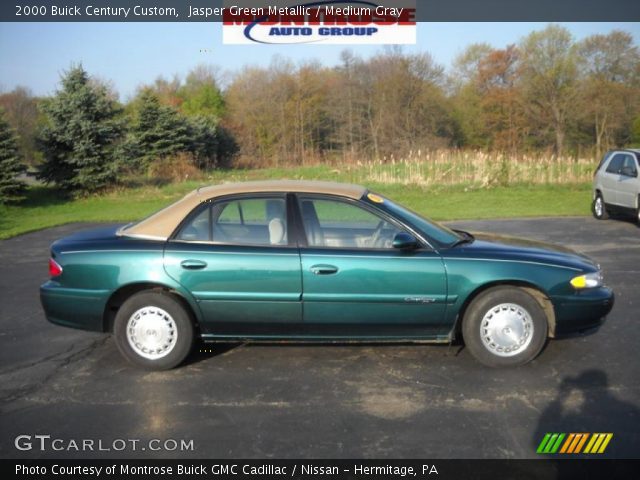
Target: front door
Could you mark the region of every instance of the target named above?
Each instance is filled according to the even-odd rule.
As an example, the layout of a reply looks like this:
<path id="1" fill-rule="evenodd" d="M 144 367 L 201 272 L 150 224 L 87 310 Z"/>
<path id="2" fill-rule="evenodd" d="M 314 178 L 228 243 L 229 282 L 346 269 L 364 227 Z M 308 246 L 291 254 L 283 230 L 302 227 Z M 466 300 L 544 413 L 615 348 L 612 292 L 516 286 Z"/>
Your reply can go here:
<path id="1" fill-rule="evenodd" d="M 226 336 L 239 337 L 278 337 L 296 330 L 302 321 L 300 260 L 296 244 L 289 241 L 286 202 L 284 194 L 229 198 L 202 205 L 189 217 L 175 237 L 166 244 L 164 262 L 166 271 L 192 293 L 200 307 L 205 322 L 200 326 L 204 337 Z"/>
<path id="2" fill-rule="evenodd" d="M 620 201 L 618 195 L 619 181 L 621 176 L 620 173 L 624 162 L 625 154 L 621 153 L 615 153 L 609 162 L 604 173 L 602 173 L 601 178 L 602 191 L 606 204 L 620 205 Z"/>
<path id="3" fill-rule="evenodd" d="M 631 154 L 625 154 L 618 181 L 617 192 L 618 204 L 629 209 L 635 209 L 637 205 L 636 204 L 640 190 L 640 181 L 638 178 L 638 168 L 635 157 Z"/>
<path id="4" fill-rule="evenodd" d="M 430 338 L 442 330 L 446 305 L 446 277 L 444 265 L 440 256 L 430 248 L 402 251 L 392 247 L 393 237 L 403 229 L 390 219 L 356 202 L 328 197 L 299 195 L 298 206 L 308 244 L 300 248 L 303 289 L 303 323 L 307 334 L 327 338 L 341 338 L 356 337 L 377 339 Z"/>

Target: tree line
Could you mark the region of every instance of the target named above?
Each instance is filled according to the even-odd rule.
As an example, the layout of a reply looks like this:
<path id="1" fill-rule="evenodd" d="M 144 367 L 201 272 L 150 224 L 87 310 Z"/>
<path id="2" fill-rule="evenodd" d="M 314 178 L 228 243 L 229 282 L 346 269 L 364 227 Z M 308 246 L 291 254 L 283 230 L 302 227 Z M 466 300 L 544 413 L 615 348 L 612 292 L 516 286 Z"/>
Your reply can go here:
<path id="1" fill-rule="evenodd" d="M 630 34 L 620 31 L 590 36 L 577 43 L 565 28 L 553 25 L 525 36 L 518 44 L 497 49 L 485 44 L 472 44 L 456 58 L 449 73 L 427 53 L 406 55 L 399 48 L 389 48 L 365 60 L 346 50 L 342 55 L 340 65 L 328 69 L 314 62 L 297 66 L 277 58 L 268 68 L 248 67 L 238 74 L 225 92 L 228 105 L 228 121 L 241 148 L 241 154 L 259 165 L 266 161 L 292 163 L 314 158 L 367 159 L 401 158 L 414 150 L 443 148 L 470 148 L 504 152 L 512 156 L 518 153 L 545 150 L 558 156 L 587 154 L 599 155 L 606 149 L 640 142 L 640 53 Z"/>
<path id="2" fill-rule="evenodd" d="M 123 104 L 109 83 L 94 79 L 80 66 L 73 67 L 62 76 L 60 89 L 51 97 L 35 98 L 23 87 L 0 96 L 0 199 L 20 196 L 20 185 L 14 180 L 26 165 L 37 168 L 39 177 L 70 193 L 92 193 L 115 183 L 120 177 L 143 174 L 175 160 L 201 170 L 238 165 L 293 165 L 307 162 L 389 160 L 420 150 L 463 148 L 502 152 L 514 157 L 525 152 L 545 150 L 555 155 L 599 155 L 609 147 L 640 144 L 640 52 L 629 33 L 615 30 L 606 35 L 593 35 L 577 42 L 562 26 L 550 25 L 543 30 L 530 33 L 517 44 L 498 49 L 486 44 L 471 44 L 456 58 L 448 72 L 427 53 L 407 54 L 397 47 L 386 48 L 366 60 L 345 49 L 337 66 L 328 67 L 312 61 L 296 65 L 278 56 L 266 67 L 245 67 L 223 85 L 216 70 L 203 66 L 192 70 L 184 80 L 158 78 L 153 84 L 140 87 L 134 97 Z"/>

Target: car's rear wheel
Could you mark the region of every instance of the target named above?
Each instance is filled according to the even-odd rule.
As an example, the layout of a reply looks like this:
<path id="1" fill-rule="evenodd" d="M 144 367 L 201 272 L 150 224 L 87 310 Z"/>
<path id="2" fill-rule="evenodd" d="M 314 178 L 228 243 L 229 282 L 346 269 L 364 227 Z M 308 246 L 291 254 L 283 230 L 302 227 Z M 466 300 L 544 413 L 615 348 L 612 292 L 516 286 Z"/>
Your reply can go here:
<path id="1" fill-rule="evenodd" d="M 592 212 L 595 218 L 601 220 L 605 220 L 609 218 L 609 214 L 608 214 L 604 200 L 601 194 L 597 193 L 595 198 L 592 204 Z"/>
<path id="2" fill-rule="evenodd" d="M 114 325 L 114 335 L 117 347 L 126 359 L 138 366 L 152 370 L 164 370 L 172 368 L 180 364 L 190 352 L 194 341 L 194 332 L 193 323 L 189 314 L 177 299 L 172 295 L 161 290 L 139 292 L 125 301 L 116 314 Z"/>
<path id="3" fill-rule="evenodd" d="M 463 319 L 462 331 L 465 344 L 475 358 L 485 365 L 492 367 L 502 367 L 522 365 L 532 360 L 540 353 L 547 339 L 548 325 L 546 314 L 536 299 L 523 289 L 511 286 L 501 286 L 489 289 L 473 300 L 467 309 Z"/>

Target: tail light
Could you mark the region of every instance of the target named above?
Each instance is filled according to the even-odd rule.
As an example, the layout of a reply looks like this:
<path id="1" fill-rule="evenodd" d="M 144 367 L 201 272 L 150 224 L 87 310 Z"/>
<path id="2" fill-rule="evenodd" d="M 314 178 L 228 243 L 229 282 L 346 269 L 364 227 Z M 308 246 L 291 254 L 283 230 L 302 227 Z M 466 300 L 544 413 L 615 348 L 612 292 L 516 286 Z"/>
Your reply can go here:
<path id="1" fill-rule="evenodd" d="M 49 273 L 50 277 L 56 277 L 62 274 L 63 270 L 61 266 L 52 258 L 50 258 L 49 261 Z"/>

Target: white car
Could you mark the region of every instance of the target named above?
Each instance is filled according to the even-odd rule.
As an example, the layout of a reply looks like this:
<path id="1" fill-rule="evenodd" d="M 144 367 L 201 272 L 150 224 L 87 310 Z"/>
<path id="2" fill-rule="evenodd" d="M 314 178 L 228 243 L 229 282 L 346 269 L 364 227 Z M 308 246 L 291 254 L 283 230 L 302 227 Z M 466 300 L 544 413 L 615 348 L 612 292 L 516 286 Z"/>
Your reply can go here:
<path id="1" fill-rule="evenodd" d="M 610 214 L 617 213 L 627 215 L 633 215 L 638 223 L 640 223 L 640 179 L 638 178 L 640 149 L 623 149 L 606 152 L 595 173 L 593 185 L 593 196 L 592 211 L 595 218 L 600 219 L 607 219 Z"/>

